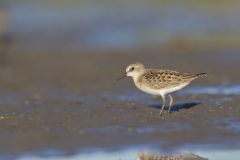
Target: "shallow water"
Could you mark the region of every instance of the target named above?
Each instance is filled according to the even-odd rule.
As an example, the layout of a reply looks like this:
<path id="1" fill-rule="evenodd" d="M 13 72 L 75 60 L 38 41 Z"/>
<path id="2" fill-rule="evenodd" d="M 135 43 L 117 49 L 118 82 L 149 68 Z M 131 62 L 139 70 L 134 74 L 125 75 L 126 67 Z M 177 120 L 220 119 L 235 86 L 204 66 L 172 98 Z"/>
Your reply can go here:
<path id="1" fill-rule="evenodd" d="M 197 105 L 197 103 L 214 104 L 218 103 L 219 104 L 223 104 L 232 100 L 231 96 L 236 96 L 240 95 L 240 86 L 238 85 L 234 85 L 232 86 L 201 86 L 187 87 L 187 88 L 173 94 L 173 95 L 182 96 L 180 97 L 193 96 L 201 95 L 210 96 L 216 96 L 217 98 L 205 100 L 206 101 L 194 100 L 188 103 L 192 103 Z M 107 92 L 99 94 L 99 98 L 100 97 L 104 99 L 111 99 L 115 101 L 124 102 L 134 103 L 138 103 L 147 105 L 148 104 L 153 102 L 151 101 L 158 102 L 156 101 L 161 102 L 161 99 L 158 97 L 153 97 L 146 94 L 138 91 L 139 90 L 126 90 L 128 91 L 124 91 L 116 93 L 109 93 Z M 153 108 L 156 105 L 152 105 Z M 179 106 L 181 105 L 180 103 Z"/>
<path id="2" fill-rule="evenodd" d="M 240 86 L 238 85 L 234 85 L 236 86 L 212 86 L 206 87 L 208 86 L 201 87 L 203 86 L 199 87 L 193 87 L 186 89 L 180 92 L 182 93 L 179 94 L 201 94 L 218 95 L 240 95 Z"/>
<path id="3" fill-rule="evenodd" d="M 75 155 L 69 156 L 53 156 L 47 157 L 35 156 L 27 155 L 17 159 L 18 160 L 83 160 L 87 159 L 92 160 L 110 160 L 114 159 L 129 160 L 135 160 L 140 152 L 140 151 L 154 153 L 160 153 L 155 150 L 143 149 L 122 149 L 124 150 L 116 151 L 101 151 L 96 150 L 93 152 L 80 153 Z M 225 160 L 229 159 L 234 160 L 239 160 L 240 153 L 240 149 L 205 149 L 196 148 L 185 151 L 187 150 L 182 149 L 178 151 L 172 152 L 169 154 L 176 153 L 190 153 L 190 152 L 207 159 L 212 160 Z"/>
<path id="4" fill-rule="evenodd" d="M 215 36 L 214 32 L 224 36 L 229 34 L 233 36 L 235 32 L 238 33 L 238 28 L 240 27 L 239 10 L 233 9 L 227 9 L 229 12 L 210 10 L 207 13 L 204 9 L 197 8 L 193 10 L 188 4 L 160 5 L 153 7 L 138 5 L 125 7 L 110 5 L 91 4 L 85 5 L 81 4 L 77 4 L 73 7 L 62 6 L 58 7 L 53 7 L 31 3 L 24 4 L 17 4 L 11 6 L 9 11 L 11 31 L 16 34 L 19 38 L 23 38 L 25 42 L 20 42 L 24 47 L 31 48 L 52 47 L 63 44 L 66 46 L 81 48 L 128 48 L 155 43 L 161 43 L 170 41 L 176 39 L 194 39 L 198 36 L 199 40 L 203 38 L 207 39 Z M 32 43 L 31 47 L 26 44 Z M 30 35 L 36 35 L 34 38 Z"/>
<path id="5" fill-rule="evenodd" d="M 200 156 L 212 159 L 233 159 L 239 156 L 240 111 L 239 102 L 240 88 L 239 84 L 238 65 L 240 59 L 239 47 L 223 50 L 224 46 L 220 45 L 212 49 L 205 47 L 190 48 L 187 43 L 201 41 L 210 45 L 209 40 L 216 44 L 220 41 L 225 40 L 238 45 L 238 30 L 240 26 L 239 9 L 231 7 L 217 10 L 208 10 L 201 8 L 194 8 L 178 3 L 174 5 L 166 5 L 159 4 L 154 7 L 149 7 L 144 5 L 118 6 L 95 4 L 82 5 L 78 4 L 73 7 L 42 5 L 28 2 L 9 5 L 8 12 L 10 16 L 10 28 L 14 41 L 13 49 L 6 57 L 6 66 L 1 66 L 0 117 L 1 128 L 0 133 L 0 159 L 17 159 L 22 160 L 39 159 L 104 159 L 135 159 L 137 153 L 144 151 L 168 153 L 177 152 L 192 152 Z M 191 73 L 200 72 L 207 72 L 209 76 L 174 94 L 175 103 L 172 114 L 168 114 L 166 109 L 162 118 L 158 116 L 161 100 L 140 92 L 125 81 L 114 83 L 117 75 L 123 71 L 126 64 L 140 59 L 150 67 L 163 67 L 177 69 Z M 111 49 L 107 52 L 82 50 L 82 48 L 94 49 L 98 48 Z M 117 49 L 140 47 L 138 51 Z M 148 44 L 159 47 L 148 48 L 143 46 Z M 173 41 L 173 45 L 165 45 L 168 41 Z M 188 63 L 195 62 L 193 66 Z"/>

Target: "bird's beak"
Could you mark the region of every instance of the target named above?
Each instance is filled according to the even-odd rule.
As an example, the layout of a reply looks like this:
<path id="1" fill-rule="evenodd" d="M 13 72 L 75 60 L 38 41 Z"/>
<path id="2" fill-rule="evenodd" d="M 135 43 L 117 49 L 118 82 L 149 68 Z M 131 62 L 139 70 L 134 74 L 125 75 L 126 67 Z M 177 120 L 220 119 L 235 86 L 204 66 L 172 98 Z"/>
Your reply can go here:
<path id="1" fill-rule="evenodd" d="M 118 81 L 122 79 L 127 77 L 127 74 L 125 72 L 121 77 L 116 80 Z"/>

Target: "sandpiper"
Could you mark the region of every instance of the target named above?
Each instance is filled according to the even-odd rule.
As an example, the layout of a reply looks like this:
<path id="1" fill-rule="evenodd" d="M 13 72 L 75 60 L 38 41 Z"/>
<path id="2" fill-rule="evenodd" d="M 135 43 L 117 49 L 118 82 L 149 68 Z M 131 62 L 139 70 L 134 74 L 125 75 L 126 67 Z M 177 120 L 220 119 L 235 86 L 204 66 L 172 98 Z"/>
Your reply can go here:
<path id="1" fill-rule="evenodd" d="M 169 94 L 173 92 L 181 89 L 188 85 L 191 81 L 200 77 L 206 76 L 206 73 L 191 74 L 187 73 L 181 73 L 177 71 L 162 69 L 146 69 L 144 65 L 138 62 L 128 65 L 126 71 L 122 77 L 117 80 L 119 80 L 126 77 L 132 77 L 136 87 L 142 91 L 155 96 L 161 96 L 163 101 L 161 109 L 159 113 L 161 116 L 164 109 L 166 101 L 165 99 L 166 95 L 168 95 L 170 100 L 168 112 L 170 113 L 173 102 L 173 97 Z"/>

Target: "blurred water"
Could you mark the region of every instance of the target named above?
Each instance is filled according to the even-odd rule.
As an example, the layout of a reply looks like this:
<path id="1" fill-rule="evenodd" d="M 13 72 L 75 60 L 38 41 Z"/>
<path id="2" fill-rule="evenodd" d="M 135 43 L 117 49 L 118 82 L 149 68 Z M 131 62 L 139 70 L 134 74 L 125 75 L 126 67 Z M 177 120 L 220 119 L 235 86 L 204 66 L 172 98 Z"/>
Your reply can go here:
<path id="1" fill-rule="evenodd" d="M 213 87 L 215 86 L 203 87 L 193 87 L 186 89 L 182 91 L 181 90 L 181 94 L 202 94 L 219 95 L 239 95 L 240 93 L 240 86 L 236 85 L 237 86 L 217 86 Z"/>
<path id="2" fill-rule="evenodd" d="M 221 41 L 222 39 L 229 40 L 239 43 L 240 11 L 238 7 L 232 8 L 227 8 L 223 11 L 198 8 L 192 8 L 187 5 L 179 3 L 172 5 L 165 5 L 161 4 L 154 6 L 143 5 L 125 6 L 118 6 L 95 3 L 83 4 L 77 4 L 74 6 L 42 5 L 28 2 L 29 3 L 11 3 L 7 9 L 8 16 L 10 20 L 9 29 L 19 46 L 26 48 L 48 48 L 65 47 L 88 48 L 128 48 L 142 46 L 151 44 L 156 45 L 162 44 L 176 40 L 181 41 L 202 40 L 215 39 Z M 123 102 L 130 101 L 130 103 L 147 104 L 153 100 L 148 96 L 135 90 L 129 90 L 118 93 L 104 92 L 97 95 L 86 95 L 67 93 L 64 91 L 57 90 L 48 92 L 47 99 L 61 98 L 64 102 L 79 103 L 100 104 L 102 99 L 106 98 L 112 102 Z M 96 160 L 119 159 L 135 159 L 137 154 L 141 149 L 133 147 L 118 151 L 108 152 L 100 150 L 96 150 L 92 152 L 81 152 L 75 155 L 65 157 L 63 152 L 59 152 L 58 156 L 53 155 L 39 156 L 33 153 L 22 156 L 18 160 L 63 159 L 89 159 Z M 187 88 L 176 94 L 179 95 L 205 94 L 219 96 L 223 103 L 225 95 L 240 95 L 240 86 L 236 85 L 234 86 L 199 86 Z M 179 151 L 191 151 L 201 156 L 209 158 L 212 160 L 230 159 L 234 160 L 240 156 L 239 150 L 235 149 L 223 150 L 219 149 L 215 150 L 209 150 L 204 147 L 193 149 L 191 147 Z M 138 135 L 145 134 L 151 134 L 157 132 L 175 132 L 190 129 L 193 127 L 187 124 L 173 123 L 160 126 L 138 126 L 130 130 L 130 132 Z M 129 132 L 126 126 L 111 126 L 88 128 L 84 131 L 88 134 L 103 134 L 107 133 L 119 135 L 125 132 Z M 9 92 L 1 95 L 0 102 L 2 106 L 22 104 L 27 96 L 16 93 Z M 217 127 L 224 125 L 226 129 L 235 133 L 240 133 L 239 120 L 233 119 L 224 119 L 221 121 L 213 121 Z M 217 58 L 222 63 L 232 64 L 237 64 L 239 57 L 238 49 L 234 54 L 225 53 Z M 24 97 L 18 99 L 19 95 Z"/>
<path id="3" fill-rule="evenodd" d="M 63 157 L 59 156 L 44 157 L 38 156 L 24 156 L 20 158 L 17 159 L 20 160 L 83 160 L 87 159 L 92 160 L 110 160 L 114 159 L 129 160 L 135 160 L 140 152 L 141 151 L 147 151 L 150 149 L 136 149 L 132 148 L 134 149 L 128 149 L 117 151 L 108 152 L 102 151 L 89 152 L 76 154 L 76 155 Z M 191 152 L 204 158 L 208 158 L 210 160 L 224 160 L 229 159 L 234 160 L 238 160 L 240 155 L 240 150 L 234 149 L 229 149 L 225 150 L 221 149 L 203 149 L 195 148 L 190 151 Z M 187 152 L 185 149 L 181 149 L 181 152 L 188 153 L 189 153 L 189 150 Z M 155 148 L 155 153 L 158 153 Z"/>
<path id="4" fill-rule="evenodd" d="M 43 5 L 31 4 L 23 4 L 11 5 L 9 12 L 11 16 L 11 30 L 18 35 L 20 39 L 24 39 L 24 43 L 25 47 L 30 47 L 28 42 L 32 43 L 31 47 L 35 47 L 52 46 L 62 44 L 70 46 L 89 48 L 124 48 L 135 47 L 144 44 L 157 44 L 177 39 L 201 39 L 214 37 L 216 35 L 232 35 L 239 32 L 240 24 L 240 10 L 233 9 L 226 12 L 222 12 L 200 9 L 193 9 L 186 5 L 179 4 L 171 5 L 161 5 L 153 7 L 144 6 L 126 7 L 119 7 L 108 5 L 93 4 L 83 5 L 78 5 L 70 7 L 47 7 Z"/>

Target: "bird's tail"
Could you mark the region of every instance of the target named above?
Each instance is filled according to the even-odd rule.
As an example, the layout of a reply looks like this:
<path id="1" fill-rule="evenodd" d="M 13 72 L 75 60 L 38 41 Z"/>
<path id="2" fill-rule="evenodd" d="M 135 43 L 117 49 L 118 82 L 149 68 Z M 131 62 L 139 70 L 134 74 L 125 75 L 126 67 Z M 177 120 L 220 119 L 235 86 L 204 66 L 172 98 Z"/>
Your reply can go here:
<path id="1" fill-rule="evenodd" d="M 202 78 L 207 76 L 207 73 L 199 73 L 195 75 L 197 77 L 201 77 Z"/>

